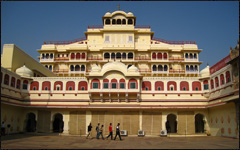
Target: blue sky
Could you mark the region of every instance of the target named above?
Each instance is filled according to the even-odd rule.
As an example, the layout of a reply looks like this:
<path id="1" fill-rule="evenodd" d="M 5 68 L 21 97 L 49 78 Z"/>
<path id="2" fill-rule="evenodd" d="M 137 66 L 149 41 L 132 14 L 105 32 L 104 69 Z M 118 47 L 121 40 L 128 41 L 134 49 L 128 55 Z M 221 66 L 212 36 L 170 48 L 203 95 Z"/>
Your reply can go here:
<path id="1" fill-rule="evenodd" d="M 229 46 L 235 47 L 239 36 L 239 3 L 235 1 L 226 2 L 228 1 L 194 2 L 163 2 L 159 1 L 155 2 L 144 1 L 132 2 L 121 1 L 101 2 L 71 1 L 48 2 L 41 1 L 33 2 L 17 2 L 1 1 L 1 54 L 3 45 L 13 43 L 22 49 L 36 59 L 39 54 L 36 50 L 41 48 L 44 41 L 55 41 L 70 40 L 83 37 L 88 25 L 102 25 L 102 16 L 109 10 L 110 12 L 115 10 L 117 5 L 120 4 L 121 9 L 128 12 L 129 10 L 137 17 L 136 24 L 139 25 L 150 25 L 153 32 L 155 32 L 154 37 L 175 41 L 196 41 L 198 48 L 203 50 L 200 54 L 199 59 L 204 63 L 200 66 L 200 70 L 206 67 L 207 62 L 211 66 L 229 54 Z"/>

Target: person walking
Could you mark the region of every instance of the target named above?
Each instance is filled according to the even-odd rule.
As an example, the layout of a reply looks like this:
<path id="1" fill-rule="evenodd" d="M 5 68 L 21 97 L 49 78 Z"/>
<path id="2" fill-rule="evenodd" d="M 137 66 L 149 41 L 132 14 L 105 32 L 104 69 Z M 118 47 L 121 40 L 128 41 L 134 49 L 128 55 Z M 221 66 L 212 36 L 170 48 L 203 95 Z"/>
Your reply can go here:
<path id="1" fill-rule="evenodd" d="M 91 132 L 92 127 L 91 122 L 88 127 L 88 134 L 86 138 L 87 139 L 88 139 L 89 135 L 92 139 Z"/>
<path id="2" fill-rule="evenodd" d="M 99 127 L 100 123 L 99 122 L 96 128 L 97 134 L 96 139 L 99 139 Z"/>
<path id="3" fill-rule="evenodd" d="M 103 140 L 104 140 L 103 133 L 103 129 L 104 125 L 102 125 L 99 131 L 99 135 L 101 135 Z"/>
<path id="4" fill-rule="evenodd" d="M 1 136 L 5 136 L 5 125 L 4 120 L 1 125 Z"/>
<path id="5" fill-rule="evenodd" d="M 109 136 L 111 136 L 111 140 L 113 140 L 112 127 L 112 123 L 110 123 L 109 128 L 109 134 L 106 138 L 108 139 Z"/>
<path id="6" fill-rule="evenodd" d="M 115 141 L 118 134 L 119 137 L 121 141 L 122 139 L 121 140 L 120 130 L 120 126 L 119 128 L 120 124 L 119 122 L 116 128 L 116 134 L 114 139 Z"/>

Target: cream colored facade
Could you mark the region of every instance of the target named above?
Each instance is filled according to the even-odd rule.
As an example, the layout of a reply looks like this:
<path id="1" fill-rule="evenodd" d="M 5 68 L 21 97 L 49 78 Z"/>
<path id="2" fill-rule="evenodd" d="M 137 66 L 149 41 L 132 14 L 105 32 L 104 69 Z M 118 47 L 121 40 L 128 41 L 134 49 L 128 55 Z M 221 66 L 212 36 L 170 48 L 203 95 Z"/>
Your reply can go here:
<path id="1" fill-rule="evenodd" d="M 104 134 L 108 134 L 108 126 L 111 121 L 115 127 L 117 123 L 121 123 L 121 129 L 127 131 L 128 135 L 138 135 L 138 130 L 144 130 L 146 136 L 151 135 L 160 135 L 161 130 L 166 130 L 170 133 L 175 133 L 181 135 L 195 135 L 199 133 L 204 133 L 209 135 L 237 137 L 238 133 L 237 122 L 233 122 L 238 110 L 234 102 L 240 95 L 232 95 L 233 90 L 232 81 L 232 65 L 226 65 L 212 73 L 208 66 L 199 73 L 199 54 L 202 50 L 194 42 L 186 41 L 169 41 L 153 37 L 154 33 L 151 30 L 150 26 L 136 25 L 136 17 L 131 12 L 117 11 L 111 13 L 107 12 L 102 18 L 104 26 L 88 26 L 85 36 L 87 37 L 69 41 L 57 42 L 46 41 L 39 51 L 40 55 L 40 64 L 13 44 L 5 44 L 3 49 L 1 73 L 2 77 L 1 84 L 2 91 L 1 100 L 1 119 L 12 126 L 7 131 L 11 133 L 30 130 L 40 132 L 63 132 L 63 134 L 86 135 L 89 122 L 93 124 L 93 133 L 98 122 L 105 125 Z M 216 77 L 225 81 L 217 86 L 211 87 L 212 80 L 216 83 Z M 223 123 L 212 123 L 215 118 L 223 118 Z M 19 54 L 24 54 L 24 59 L 20 59 Z"/>

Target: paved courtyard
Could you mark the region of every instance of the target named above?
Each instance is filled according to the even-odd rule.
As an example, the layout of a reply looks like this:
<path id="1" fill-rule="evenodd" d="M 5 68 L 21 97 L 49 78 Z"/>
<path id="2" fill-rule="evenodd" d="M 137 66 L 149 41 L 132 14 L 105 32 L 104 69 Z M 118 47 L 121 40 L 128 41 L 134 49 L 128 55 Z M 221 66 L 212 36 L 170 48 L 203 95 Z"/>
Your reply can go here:
<path id="1" fill-rule="evenodd" d="M 56 134 L 41 134 L 21 134 L 9 135 L 1 137 L 1 148 L 4 149 L 239 149 L 239 139 L 236 139 L 224 137 L 180 137 L 122 137 L 123 139 L 121 142 L 118 138 L 116 141 L 108 139 L 109 140 L 105 140 L 99 139 L 98 141 L 95 137 L 92 139 L 87 139 L 82 136 L 60 136 Z"/>

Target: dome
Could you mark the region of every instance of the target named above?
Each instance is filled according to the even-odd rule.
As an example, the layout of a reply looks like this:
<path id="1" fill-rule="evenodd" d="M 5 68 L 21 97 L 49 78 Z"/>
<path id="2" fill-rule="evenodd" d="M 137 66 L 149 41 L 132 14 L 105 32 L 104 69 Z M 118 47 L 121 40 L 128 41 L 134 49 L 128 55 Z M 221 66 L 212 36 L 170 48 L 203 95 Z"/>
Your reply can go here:
<path id="1" fill-rule="evenodd" d="M 17 69 L 16 68 L 16 73 L 21 76 L 26 77 L 32 77 L 33 76 L 33 72 L 28 68 L 24 65 L 23 66 Z"/>
<path id="2" fill-rule="evenodd" d="M 131 12 L 126 13 L 130 16 L 133 16 L 133 13 Z"/>
<path id="3" fill-rule="evenodd" d="M 138 72 L 139 71 L 138 68 L 133 65 L 132 66 L 128 68 L 128 72 Z"/>
<path id="4" fill-rule="evenodd" d="M 111 14 L 112 13 L 108 12 L 103 16 L 111 16 Z"/>
<path id="5" fill-rule="evenodd" d="M 205 77 L 210 76 L 210 69 L 208 65 L 207 67 L 206 67 L 202 70 L 200 72 L 201 77 Z"/>
<path id="6" fill-rule="evenodd" d="M 100 72 L 101 70 L 101 69 L 98 65 L 94 64 L 92 68 L 91 72 Z"/>

